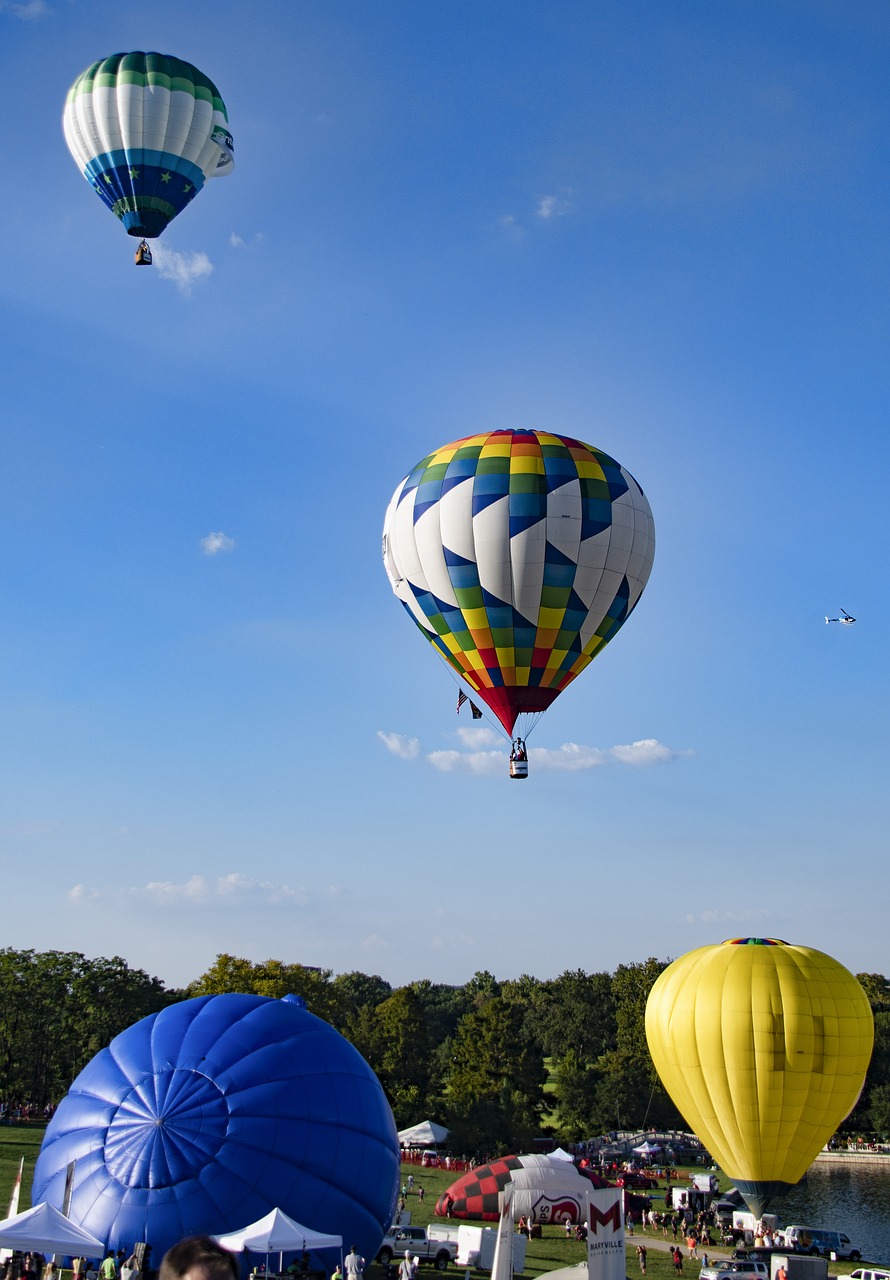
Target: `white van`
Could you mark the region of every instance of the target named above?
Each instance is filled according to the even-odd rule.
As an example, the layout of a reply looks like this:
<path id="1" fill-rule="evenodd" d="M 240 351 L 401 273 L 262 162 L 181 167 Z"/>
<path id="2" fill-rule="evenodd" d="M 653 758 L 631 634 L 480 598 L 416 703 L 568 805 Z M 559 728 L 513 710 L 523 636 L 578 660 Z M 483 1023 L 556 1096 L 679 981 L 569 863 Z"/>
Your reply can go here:
<path id="1" fill-rule="evenodd" d="M 890 1280 L 890 1271 L 874 1269 L 856 1269 L 850 1275 L 850 1280 Z"/>
<path id="2" fill-rule="evenodd" d="M 848 1236 L 842 1232 L 792 1225 L 785 1228 L 784 1235 L 786 1247 L 798 1252 L 828 1257 L 833 1254 L 837 1259 L 861 1260 L 861 1250 L 853 1245 Z"/>

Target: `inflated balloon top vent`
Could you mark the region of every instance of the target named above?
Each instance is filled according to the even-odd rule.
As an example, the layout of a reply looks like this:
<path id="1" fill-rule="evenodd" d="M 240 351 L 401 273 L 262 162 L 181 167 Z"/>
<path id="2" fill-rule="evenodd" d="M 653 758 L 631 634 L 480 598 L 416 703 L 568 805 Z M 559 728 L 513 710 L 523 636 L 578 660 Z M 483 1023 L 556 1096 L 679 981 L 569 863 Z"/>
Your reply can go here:
<path id="1" fill-rule="evenodd" d="M 217 1154 L 226 1134 L 229 1121 L 229 1106 L 221 1089 L 204 1074 L 195 1070 L 172 1069 L 147 1078 L 131 1090 L 120 1103 L 110 1123 L 105 1142 L 105 1164 L 110 1174 L 121 1184 L 135 1188 L 173 1186 L 199 1174 Z"/>
<path id="2" fill-rule="evenodd" d="M 722 945 L 740 945 L 763 946 L 785 946 L 790 945 L 782 939 L 747 937 L 743 938 L 735 938 L 726 940 Z"/>

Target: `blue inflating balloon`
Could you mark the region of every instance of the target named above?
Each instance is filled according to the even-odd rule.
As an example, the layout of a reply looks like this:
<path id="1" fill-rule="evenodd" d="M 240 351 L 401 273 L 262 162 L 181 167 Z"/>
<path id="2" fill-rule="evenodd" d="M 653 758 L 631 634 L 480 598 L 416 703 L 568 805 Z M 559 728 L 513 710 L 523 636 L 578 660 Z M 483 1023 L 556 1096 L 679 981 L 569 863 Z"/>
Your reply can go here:
<path id="1" fill-rule="evenodd" d="M 144 1019 L 120 1034 L 81 1071 L 48 1127 L 35 1168 L 31 1201 L 62 1205 L 67 1165 L 77 1159 L 70 1217 L 113 1248 L 130 1250 L 138 1240 L 152 1244 L 154 1266 L 165 1250 L 187 1234 L 224 1234 L 257 1220 L 276 1207 L 316 1232 L 341 1235 L 371 1259 L 393 1217 L 399 1185 L 399 1146 L 391 1110 L 375 1074 L 352 1045 L 294 996 L 279 1000 L 249 995 L 229 994 L 187 1000 Z"/>

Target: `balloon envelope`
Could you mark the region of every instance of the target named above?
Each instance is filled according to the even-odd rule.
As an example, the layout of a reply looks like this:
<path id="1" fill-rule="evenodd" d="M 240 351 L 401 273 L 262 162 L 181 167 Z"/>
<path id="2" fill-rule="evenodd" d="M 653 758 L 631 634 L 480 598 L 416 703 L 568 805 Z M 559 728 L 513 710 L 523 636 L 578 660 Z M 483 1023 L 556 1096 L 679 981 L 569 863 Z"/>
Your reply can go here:
<path id="1" fill-rule="evenodd" d="M 249 995 L 226 994 L 183 1001 L 129 1027 L 93 1059 L 75 1081 L 47 1129 L 34 1174 L 33 1197 L 61 1204 L 68 1161 L 77 1159 L 70 1217 L 112 1247 L 130 1249 L 138 1240 L 151 1242 L 157 1259 L 181 1237 L 192 1234 L 223 1235 L 278 1208 L 321 1233 L 349 1236 L 366 1256 L 373 1257 L 392 1218 L 399 1187 L 399 1152 L 393 1116 L 376 1076 L 351 1044 L 292 997 L 278 1000 Z"/>
<path id="2" fill-rule="evenodd" d="M 632 476 L 607 454 L 576 440 L 540 430 L 501 430 L 471 436 L 439 448 L 422 460 L 399 485 L 389 505 L 384 525 L 384 563 L 394 591 L 425 636 L 511 733 L 520 714 L 543 712 L 619 630 L 637 603 L 650 574 L 654 553 L 654 525 L 648 501 Z"/>
<path id="3" fill-rule="evenodd" d="M 869 1003 L 859 983 L 839 962 L 816 950 L 771 939 L 736 939 L 694 950 L 671 964 L 654 983 L 646 1007 L 646 1032 L 652 1059 L 665 1088 L 692 1128 L 758 1215 L 774 1197 L 799 1181 L 824 1144 L 856 1104 L 868 1068 L 873 1042 L 873 1021 Z"/>
<path id="4" fill-rule="evenodd" d="M 611 1184 L 591 1172 L 581 1170 L 572 1163 L 537 1153 L 503 1157 L 469 1171 L 456 1180 L 439 1199 L 435 1208 L 436 1215 L 470 1220 L 499 1221 L 501 1212 L 499 1196 L 508 1182 L 513 1184 L 512 1210 L 514 1219 L 532 1214 L 539 1223 L 581 1222 L 584 1218 L 587 1192 L 591 1187 L 607 1187 Z M 624 1191 L 625 1207 L 640 1207 L 644 1200 Z"/>
<path id="5" fill-rule="evenodd" d="M 154 52 L 117 53 L 91 65 L 77 78 L 69 91 L 63 115 L 63 127 L 67 144 L 83 175 L 132 236 L 151 238 L 159 236 L 168 224 L 201 191 L 207 178 L 229 173 L 234 168 L 233 145 L 225 105 L 214 83 L 193 65 L 174 57 Z"/>

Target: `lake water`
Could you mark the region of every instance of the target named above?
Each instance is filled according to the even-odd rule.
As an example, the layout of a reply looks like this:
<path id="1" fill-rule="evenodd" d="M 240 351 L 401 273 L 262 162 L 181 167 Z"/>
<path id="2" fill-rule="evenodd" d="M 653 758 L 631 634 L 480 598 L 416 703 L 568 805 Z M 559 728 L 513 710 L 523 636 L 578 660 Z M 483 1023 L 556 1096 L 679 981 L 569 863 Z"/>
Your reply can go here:
<path id="1" fill-rule="evenodd" d="M 783 1224 L 797 1224 L 841 1231 L 847 1234 L 856 1247 L 860 1248 L 864 1260 L 890 1266 L 890 1168 L 824 1164 L 812 1167 L 803 1183 L 790 1192 L 775 1206 Z"/>

